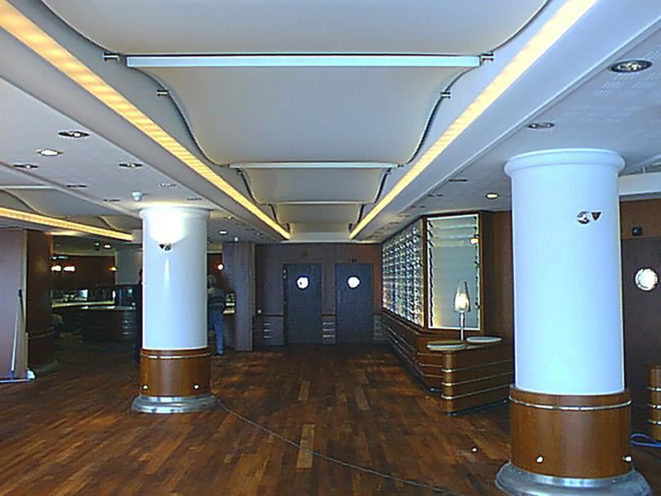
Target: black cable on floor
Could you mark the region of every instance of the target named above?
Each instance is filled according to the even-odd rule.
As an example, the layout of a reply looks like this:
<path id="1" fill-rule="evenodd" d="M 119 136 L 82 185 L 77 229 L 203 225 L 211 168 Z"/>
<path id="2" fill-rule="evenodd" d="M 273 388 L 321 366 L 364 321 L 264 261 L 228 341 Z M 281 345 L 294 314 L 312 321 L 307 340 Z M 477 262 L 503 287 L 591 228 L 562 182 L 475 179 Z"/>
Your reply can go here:
<path id="1" fill-rule="evenodd" d="M 287 438 L 280 434 L 252 420 L 245 417 L 229 408 L 221 401 L 219 401 L 220 406 L 229 414 L 235 417 L 245 423 L 263 432 L 273 436 L 283 442 L 303 451 L 325 460 L 353 470 L 380 477 L 399 483 L 430 490 L 437 493 L 447 496 L 461 496 L 445 488 L 413 480 L 399 478 L 391 474 L 383 473 L 370 468 L 363 467 L 347 462 L 341 460 L 312 449 L 306 448 L 300 444 Z"/>

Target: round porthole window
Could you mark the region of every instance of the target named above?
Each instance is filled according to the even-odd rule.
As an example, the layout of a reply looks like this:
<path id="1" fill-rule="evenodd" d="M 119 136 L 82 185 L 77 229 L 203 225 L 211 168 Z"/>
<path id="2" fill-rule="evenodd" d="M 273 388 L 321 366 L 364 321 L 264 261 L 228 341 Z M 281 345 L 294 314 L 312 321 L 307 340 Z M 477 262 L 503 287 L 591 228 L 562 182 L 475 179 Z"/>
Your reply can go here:
<path id="1" fill-rule="evenodd" d="M 635 275 L 634 280 L 637 288 L 643 291 L 651 291 L 656 288 L 659 282 L 659 277 L 657 273 L 654 269 L 647 267 L 638 270 Z"/>
<path id="2" fill-rule="evenodd" d="M 349 288 L 353 289 L 357 288 L 360 284 L 360 279 L 356 276 L 349 276 L 347 280 L 347 284 Z"/>
<path id="3" fill-rule="evenodd" d="M 296 281 L 297 287 L 302 290 L 306 289 L 309 285 L 309 278 L 306 276 L 299 276 Z"/>

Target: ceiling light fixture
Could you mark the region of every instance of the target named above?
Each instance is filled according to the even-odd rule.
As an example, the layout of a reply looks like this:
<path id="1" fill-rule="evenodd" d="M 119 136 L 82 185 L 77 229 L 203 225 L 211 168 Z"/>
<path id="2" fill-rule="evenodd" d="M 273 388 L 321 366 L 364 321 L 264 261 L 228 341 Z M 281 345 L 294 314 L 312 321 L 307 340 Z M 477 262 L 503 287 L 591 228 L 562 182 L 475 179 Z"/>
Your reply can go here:
<path id="1" fill-rule="evenodd" d="M 555 123 L 547 121 L 543 121 L 539 122 L 534 122 L 527 125 L 527 128 L 534 130 L 538 130 L 549 129 L 555 127 Z"/>
<path id="2" fill-rule="evenodd" d="M 255 216 L 270 228 L 277 232 L 285 239 L 289 239 L 292 235 L 287 231 L 229 183 L 215 173 L 213 169 L 202 162 L 162 128 L 68 51 L 6 0 L 0 0 L 0 26 L 16 38 L 70 78 L 165 149 L 184 164 Z"/>
<path id="3" fill-rule="evenodd" d="M 127 67 L 149 68 L 164 67 L 228 67 L 232 68 L 243 67 L 359 67 L 430 67 L 439 68 L 454 67 L 471 68 L 480 66 L 480 56 L 450 55 L 357 55 L 335 54 L 305 55 L 272 55 L 252 54 L 248 55 L 139 55 L 126 57 Z"/>
<path id="4" fill-rule="evenodd" d="M 486 198 L 491 200 L 496 199 L 500 197 L 500 194 L 496 192 L 490 192 L 485 195 Z"/>
<path id="5" fill-rule="evenodd" d="M 649 68 L 653 63 L 647 60 L 637 59 L 631 60 L 621 61 L 614 64 L 609 67 L 612 72 L 621 73 L 630 73 L 639 72 Z"/>
<path id="6" fill-rule="evenodd" d="M 187 201 L 195 202 L 200 201 L 203 199 L 200 197 L 186 197 Z"/>
<path id="7" fill-rule="evenodd" d="M 143 166 L 143 164 L 136 162 L 120 162 L 118 165 L 119 167 L 129 169 L 135 169 L 139 168 Z"/>
<path id="8" fill-rule="evenodd" d="M 122 201 L 118 198 L 104 198 L 103 200 L 104 202 L 113 203 L 119 202 Z"/>
<path id="9" fill-rule="evenodd" d="M 14 163 L 16 164 L 12 164 L 12 167 L 19 169 L 27 170 L 31 170 L 39 168 L 39 166 L 35 164 L 27 163 Z"/>
<path id="10" fill-rule="evenodd" d="M 228 231 L 226 230 L 220 230 L 219 233 L 219 235 L 223 235 L 223 236 L 228 234 Z"/>
<path id="11" fill-rule="evenodd" d="M 112 247 L 112 245 L 110 244 L 104 244 L 103 247 L 105 249 L 111 249 Z"/>
<path id="12" fill-rule="evenodd" d="M 43 148 L 45 149 L 39 149 L 35 152 L 42 156 L 47 157 L 52 157 L 57 156 L 62 154 L 63 152 L 58 150 L 47 148 Z"/>
<path id="13" fill-rule="evenodd" d="M 17 210 L 0 207 L 0 217 L 17 220 L 25 222 L 53 227 L 111 238 L 126 241 L 133 241 L 132 234 L 119 231 L 111 230 L 65 220 L 57 218 L 40 215 Z"/>
<path id="14" fill-rule="evenodd" d="M 164 188 L 173 188 L 177 186 L 177 184 L 168 182 L 161 182 L 160 184 L 159 182 L 159 187 Z"/>
<path id="15" fill-rule="evenodd" d="M 355 237 L 416 178 L 459 136 L 517 80 L 529 68 L 595 4 L 596 0 L 567 0 L 498 74 L 448 127 L 440 136 L 409 169 L 406 173 L 378 203 L 367 213 L 350 233 L 351 238 Z"/>
<path id="16" fill-rule="evenodd" d="M 69 138 L 79 139 L 89 137 L 89 133 L 83 131 L 77 130 L 65 130 L 67 131 L 62 131 L 58 132 L 58 135 L 62 137 Z"/>
<path id="17" fill-rule="evenodd" d="M 468 182 L 468 179 L 464 178 L 452 178 L 448 180 L 448 182 L 453 183 L 464 183 Z"/>
<path id="18" fill-rule="evenodd" d="M 81 183 L 68 183 L 70 184 L 66 184 L 66 187 L 70 189 L 83 189 L 88 187 L 88 185 Z"/>

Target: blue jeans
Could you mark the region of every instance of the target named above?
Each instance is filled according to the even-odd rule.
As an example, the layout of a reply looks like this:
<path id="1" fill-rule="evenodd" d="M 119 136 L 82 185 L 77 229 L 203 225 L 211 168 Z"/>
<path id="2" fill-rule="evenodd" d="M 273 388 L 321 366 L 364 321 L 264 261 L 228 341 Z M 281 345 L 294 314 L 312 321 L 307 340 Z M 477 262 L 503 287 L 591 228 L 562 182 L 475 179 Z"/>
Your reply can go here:
<path id="1" fill-rule="evenodd" d="M 208 308 L 208 328 L 213 328 L 215 332 L 216 340 L 216 354 L 223 354 L 223 343 L 224 339 L 223 330 L 223 310 L 218 308 Z"/>

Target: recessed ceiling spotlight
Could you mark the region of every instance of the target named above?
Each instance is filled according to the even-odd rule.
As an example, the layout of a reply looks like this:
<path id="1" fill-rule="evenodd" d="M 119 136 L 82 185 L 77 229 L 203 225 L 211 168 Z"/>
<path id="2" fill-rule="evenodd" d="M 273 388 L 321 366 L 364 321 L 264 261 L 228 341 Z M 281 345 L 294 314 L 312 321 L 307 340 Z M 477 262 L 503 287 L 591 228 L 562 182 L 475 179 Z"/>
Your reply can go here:
<path id="1" fill-rule="evenodd" d="M 448 180 L 448 182 L 459 183 L 463 183 L 468 182 L 468 179 L 464 178 L 452 178 Z"/>
<path id="2" fill-rule="evenodd" d="M 110 244 L 104 244 L 103 247 L 105 249 L 111 249 L 112 247 L 112 245 Z"/>
<path id="3" fill-rule="evenodd" d="M 166 182 L 161 182 L 159 185 L 160 187 L 165 188 L 172 188 L 178 186 L 174 183 Z"/>
<path id="4" fill-rule="evenodd" d="M 488 199 L 492 199 L 490 200 L 496 199 L 500 197 L 500 194 L 496 192 L 490 192 L 485 195 L 485 197 Z"/>
<path id="5" fill-rule="evenodd" d="M 200 197 L 187 197 L 187 201 L 192 201 L 192 202 L 196 201 L 200 201 L 203 199 Z"/>
<path id="6" fill-rule="evenodd" d="M 28 170 L 36 169 L 40 167 L 39 166 L 35 164 L 27 163 L 14 163 L 16 164 L 12 164 L 12 167 L 19 169 Z"/>
<path id="7" fill-rule="evenodd" d="M 64 130 L 66 131 L 62 131 L 58 132 L 58 135 L 67 138 L 72 138 L 77 139 L 89 137 L 89 133 L 83 131 L 77 130 Z"/>
<path id="8" fill-rule="evenodd" d="M 528 128 L 533 130 L 548 129 L 555 127 L 555 123 L 546 121 L 543 121 L 539 122 L 535 122 L 531 123 L 527 126 Z"/>
<path id="9" fill-rule="evenodd" d="M 120 199 L 118 198 L 104 198 L 103 200 L 104 202 L 113 203 L 120 202 Z"/>
<path id="10" fill-rule="evenodd" d="M 228 233 L 228 231 L 226 230 L 219 230 L 219 235 L 227 235 Z"/>
<path id="11" fill-rule="evenodd" d="M 134 169 L 139 168 L 143 166 L 143 164 L 136 162 L 121 162 L 117 165 L 119 165 L 119 167 L 130 169 Z"/>
<path id="12" fill-rule="evenodd" d="M 441 193 L 431 193 L 426 196 L 433 198 L 439 198 L 445 196 Z"/>
<path id="13" fill-rule="evenodd" d="M 65 187 L 72 189 L 83 189 L 89 187 L 85 184 L 81 183 L 70 183 L 65 185 L 67 186 Z"/>
<path id="14" fill-rule="evenodd" d="M 39 149 L 35 152 L 42 156 L 47 157 L 52 157 L 57 156 L 62 154 L 63 152 L 58 150 L 46 148 L 42 149 Z"/>
<path id="15" fill-rule="evenodd" d="M 617 73 L 628 73 L 639 72 L 649 68 L 652 64 L 652 62 L 646 60 L 638 59 L 631 60 L 621 61 L 614 64 L 609 67 L 610 70 Z"/>

